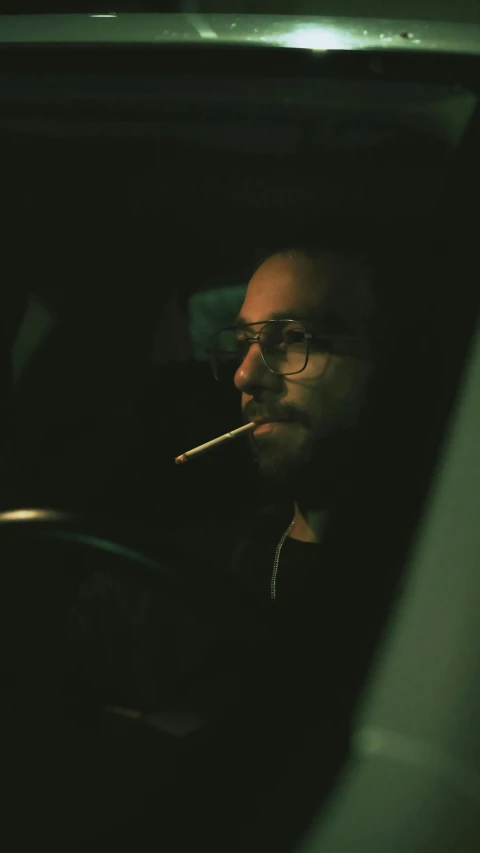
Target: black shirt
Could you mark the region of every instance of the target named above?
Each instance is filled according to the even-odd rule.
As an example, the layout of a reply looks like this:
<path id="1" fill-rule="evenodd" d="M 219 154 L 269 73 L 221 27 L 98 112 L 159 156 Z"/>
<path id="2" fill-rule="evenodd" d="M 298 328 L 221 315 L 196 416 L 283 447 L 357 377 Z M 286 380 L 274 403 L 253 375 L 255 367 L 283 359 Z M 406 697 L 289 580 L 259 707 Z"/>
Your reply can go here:
<path id="1" fill-rule="evenodd" d="M 259 853 L 269 849 L 291 850 L 298 831 L 312 816 L 331 785 L 346 756 L 349 735 L 350 677 L 342 650 L 347 638 L 350 654 L 355 644 L 346 636 L 342 611 L 345 598 L 349 596 L 348 583 L 329 568 L 325 546 L 286 538 L 280 554 L 275 600 L 271 600 L 270 585 L 276 549 L 294 514 L 292 505 L 262 511 L 244 531 L 231 561 L 230 572 L 250 603 L 245 616 L 255 627 L 260 623 L 266 630 L 251 632 L 260 638 L 246 645 L 244 632 L 241 644 L 245 653 L 238 671 L 238 692 L 226 713 L 198 736 L 198 756 L 182 774 L 181 803 L 187 803 L 191 822 L 198 834 L 208 830 L 210 850 L 226 850 L 224 834 L 245 827 L 246 835 L 238 850 Z"/>
<path id="2" fill-rule="evenodd" d="M 245 585 L 257 601 L 266 605 L 270 603 L 278 609 L 284 610 L 293 607 L 305 595 L 314 578 L 321 572 L 321 561 L 322 545 L 317 543 L 308 543 L 286 537 L 281 548 L 275 586 L 275 601 L 271 597 L 271 585 L 276 551 L 282 535 L 288 526 L 284 529 L 279 525 L 278 535 L 268 535 L 250 540 L 234 558 L 233 569 L 239 581 Z"/>
<path id="3" fill-rule="evenodd" d="M 255 519 L 239 543 L 231 564 L 232 575 L 251 597 L 252 610 L 268 627 L 270 641 L 257 651 L 265 704 L 270 706 L 275 695 L 289 721 L 297 720 L 302 727 L 321 718 L 336 726 L 341 719 L 343 724 L 350 717 L 364 672 L 364 659 L 370 643 L 366 602 L 359 593 L 361 581 L 367 597 L 374 598 L 374 588 L 369 588 L 368 566 L 357 566 L 350 561 L 338 560 L 335 547 L 325 539 L 325 543 L 308 543 L 286 537 L 279 556 L 275 601 L 271 597 L 271 581 L 276 550 L 283 534 L 292 520 L 293 509 L 292 505 L 279 508 L 268 508 Z"/>
<path id="4" fill-rule="evenodd" d="M 266 629 L 254 655 L 248 655 L 236 702 L 219 727 L 215 726 L 209 757 L 209 767 L 214 779 L 223 781 L 206 799 L 215 802 L 216 813 L 221 812 L 227 826 L 244 822 L 251 827 L 242 850 L 290 849 L 299 825 L 310 817 L 341 766 L 348 737 L 346 715 L 339 711 L 338 674 L 332 634 L 334 627 L 327 615 L 337 613 L 335 586 L 323 560 L 323 544 L 306 543 L 286 537 L 279 559 L 275 600 L 271 599 L 271 579 L 276 549 L 293 516 L 293 507 L 267 509 L 255 518 L 240 540 L 231 563 L 231 573 L 250 598 L 252 619 L 261 621 Z M 204 775 L 194 781 L 194 791 L 209 789 Z"/>

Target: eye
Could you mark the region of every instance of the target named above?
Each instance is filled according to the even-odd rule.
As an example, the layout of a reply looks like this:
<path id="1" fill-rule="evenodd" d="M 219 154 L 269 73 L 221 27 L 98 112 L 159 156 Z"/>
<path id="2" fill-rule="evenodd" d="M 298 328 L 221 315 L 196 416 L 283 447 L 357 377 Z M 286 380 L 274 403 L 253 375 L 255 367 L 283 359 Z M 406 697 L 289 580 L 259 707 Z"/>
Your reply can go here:
<path id="1" fill-rule="evenodd" d="M 301 326 L 295 327 L 288 324 L 282 325 L 271 324 L 273 325 L 266 330 L 264 337 L 264 345 L 270 349 L 281 349 L 305 342 L 305 331 Z"/>
<path id="2" fill-rule="evenodd" d="M 305 332 L 301 329 L 285 329 L 283 335 L 283 339 L 286 344 L 304 343 L 305 339 Z"/>

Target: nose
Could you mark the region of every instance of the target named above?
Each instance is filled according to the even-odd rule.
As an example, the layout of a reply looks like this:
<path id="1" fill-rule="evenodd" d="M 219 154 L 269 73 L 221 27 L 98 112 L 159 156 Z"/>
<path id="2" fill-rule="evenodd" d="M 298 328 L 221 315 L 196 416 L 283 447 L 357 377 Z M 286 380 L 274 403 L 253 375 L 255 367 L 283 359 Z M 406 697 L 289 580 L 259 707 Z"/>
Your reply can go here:
<path id="1" fill-rule="evenodd" d="M 251 343 L 245 357 L 237 369 L 234 376 L 234 382 L 236 389 L 242 393 L 253 395 L 255 389 L 261 387 L 268 388 L 274 386 L 279 377 L 269 371 L 263 359 L 258 341 L 257 343 Z"/>

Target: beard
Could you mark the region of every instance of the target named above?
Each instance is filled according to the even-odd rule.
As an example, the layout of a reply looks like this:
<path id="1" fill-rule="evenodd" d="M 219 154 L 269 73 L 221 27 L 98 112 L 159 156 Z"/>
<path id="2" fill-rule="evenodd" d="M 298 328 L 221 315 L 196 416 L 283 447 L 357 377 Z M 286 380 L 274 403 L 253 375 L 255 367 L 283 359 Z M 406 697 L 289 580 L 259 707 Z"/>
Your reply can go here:
<path id="1" fill-rule="evenodd" d="M 249 437 L 256 470 L 267 492 L 272 492 L 272 497 L 283 499 L 294 499 L 312 508 L 321 508 L 327 505 L 336 497 L 348 490 L 352 475 L 353 462 L 358 436 L 351 428 L 337 429 L 330 434 L 325 434 L 319 437 L 311 430 L 302 425 L 296 424 L 289 427 L 285 435 L 274 435 L 262 437 L 261 441 L 256 441 L 253 435 Z"/>

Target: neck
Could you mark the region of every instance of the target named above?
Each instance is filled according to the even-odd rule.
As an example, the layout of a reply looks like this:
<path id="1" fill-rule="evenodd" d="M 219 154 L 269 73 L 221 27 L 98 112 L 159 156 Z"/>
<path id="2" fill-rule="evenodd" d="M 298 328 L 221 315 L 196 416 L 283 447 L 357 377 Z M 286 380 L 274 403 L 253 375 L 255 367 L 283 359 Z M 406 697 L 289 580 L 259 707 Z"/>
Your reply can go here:
<path id="1" fill-rule="evenodd" d="M 310 508 L 301 507 L 297 501 L 294 502 L 295 512 L 295 522 L 290 532 L 290 538 L 305 542 L 320 543 L 323 539 L 324 530 L 328 519 L 328 509 L 324 507 L 322 508 Z"/>

